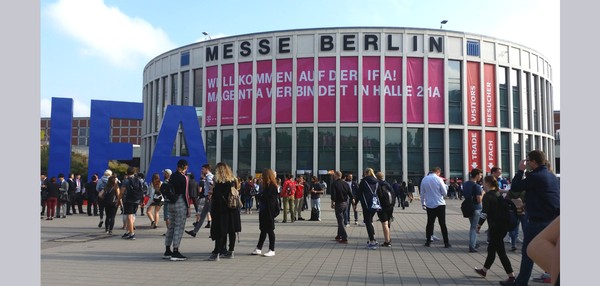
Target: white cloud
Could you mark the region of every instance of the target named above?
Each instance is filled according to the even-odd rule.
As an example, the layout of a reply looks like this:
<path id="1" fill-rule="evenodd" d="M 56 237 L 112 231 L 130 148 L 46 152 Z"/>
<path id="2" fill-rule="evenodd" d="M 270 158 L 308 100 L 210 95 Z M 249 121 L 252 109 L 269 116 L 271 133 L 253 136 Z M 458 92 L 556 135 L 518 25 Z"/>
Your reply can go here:
<path id="1" fill-rule="evenodd" d="M 117 8 L 107 6 L 103 0 L 60 0 L 54 4 L 50 5 L 47 12 L 56 23 L 63 31 L 82 42 L 82 54 L 91 55 L 97 55 L 107 59 L 113 64 L 120 67 L 135 68 L 139 65 L 158 55 L 175 47 L 166 34 L 162 29 L 154 27 L 143 19 L 126 15 Z"/>
<path id="2" fill-rule="evenodd" d="M 51 115 L 51 101 L 52 100 L 43 98 L 41 99 L 40 110 L 40 117 L 45 118 L 50 117 Z"/>

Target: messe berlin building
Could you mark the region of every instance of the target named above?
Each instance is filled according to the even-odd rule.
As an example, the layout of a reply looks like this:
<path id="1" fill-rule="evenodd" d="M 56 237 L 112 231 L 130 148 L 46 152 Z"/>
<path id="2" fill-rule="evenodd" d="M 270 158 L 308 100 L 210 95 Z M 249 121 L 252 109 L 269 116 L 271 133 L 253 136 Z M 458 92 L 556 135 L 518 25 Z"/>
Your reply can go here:
<path id="1" fill-rule="evenodd" d="M 289 30 L 242 35 L 204 41 L 174 49 L 158 56 L 146 65 L 143 75 L 143 101 L 145 113 L 142 129 L 141 170 L 147 170 L 167 105 L 195 106 L 209 164 L 226 161 L 238 176 L 256 175 L 266 168 L 274 168 L 280 174 L 325 174 L 335 169 L 360 175 L 367 166 L 384 172 L 387 179 L 412 180 L 418 181 L 434 166 L 441 166 L 444 177 L 465 178 L 473 167 L 489 172 L 492 166 L 500 166 L 505 176 L 512 176 L 529 150 L 542 149 L 554 164 L 553 103 L 552 68 L 546 58 L 535 50 L 509 41 L 481 35 L 433 29 L 380 27 L 356 27 Z M 187 148 L 181 134 L 174 144 L 173 155 L 187 156 Z"/>

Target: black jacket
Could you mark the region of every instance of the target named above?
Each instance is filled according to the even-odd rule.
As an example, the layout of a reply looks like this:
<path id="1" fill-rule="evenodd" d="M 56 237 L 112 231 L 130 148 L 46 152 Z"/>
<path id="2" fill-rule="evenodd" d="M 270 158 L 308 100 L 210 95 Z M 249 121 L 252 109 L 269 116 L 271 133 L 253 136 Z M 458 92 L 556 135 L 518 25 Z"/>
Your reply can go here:
<path id="1" fill-rule="evenodd" d="M 347 182 L 344 181 L 340 179 L 338 179 L 333 182 L 331 189 L 331 198 L 333 202 L 338 203 L 347 202 L 349 197 L 350 198 L 354 198 L 350 187 Z"/>
<path id="2" fill-rule="evenodd" d="M 550 222 L 560 214 L 560 185 L 556 176 L 547 169 L 545 165 L 542 165 L 527 174 L 526 179 L 523 178 L 524 171 L 518 171 L 512 181 L 511 188 L 511 192 L 519 192 L 526 191 L 525 197 L 526 199 L 525 210 L 530 220 L 535 221 Z"/>

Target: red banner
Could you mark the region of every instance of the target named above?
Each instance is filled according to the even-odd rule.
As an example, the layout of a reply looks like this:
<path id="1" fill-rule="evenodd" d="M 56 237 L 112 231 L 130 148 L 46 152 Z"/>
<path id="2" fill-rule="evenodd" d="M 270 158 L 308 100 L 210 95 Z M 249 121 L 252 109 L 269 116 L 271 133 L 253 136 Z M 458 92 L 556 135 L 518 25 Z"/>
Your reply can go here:
<path id="1" fill-rule="evenodd" d="M 407 58 L 407 91 L 406 95 L 407 99 L 407 123 L 424 123 L 423 108 L 423 58 Z"/>
<path id="2" fill-rule="evenodd" d="M 480 105 L 480 64 L 477 62 L 467 62 L 467 84 L 468 92 L 467 105 L 467 119 L 468 125 L 477 126 L 481 126 Z"/>
<path id="3" fill-rule="evenodd" d="M 402 123 L 402 57 L 386 57 L 385 60 L 384 86 L 385 104 L 385 121 L 388 123 Z"/>
<path id="4" fill-rule="evenodd" d="M 340 106 L 341 104 L 340 113 L 340 122 L 358 122 L 358 57 L 341 57 L 340 60 Z"/>
<path id="5" fill-rule="evenodd" d="M 297 87 L 296 94 L 296 121 L 299 123 L 312 123 L 314 116 L 314 58 L 299 58 L 297 61 L 297 71 L 296 78 Z"/>
<path id="6" fill-rule="evenodd" d="M 468 133 L 468 151 L 469 159 L 468 163 L 470 168 L 470 170 L 476 168 L 482 169 L 481 145 L 481 131 L 469 130 Z"/>
<path id="7" fill-rule="evenodd" d="M 318 122 L 335 122 L 336 118 L 336 76 L 336 57 L 326 57 L 324 58 L 319 58 L 318 66 L 319 70 L 318 80 L 318 92 L 319 96 L 318 101 Z"/>
<path id="8" fill-rule="evenodd" d="M 438 124 L 444 124 L 444 117 L 444 59 L 438 59 L 428 58 L 428 91 L 427 89 L 428 96 L 428 117 L 429 123 Z"/>
<path id="9" fill-rule="evenodd" d="M 252 62 L 243 62 L 238 64 L 238 124 L 252 124 L 252 90 L 253 78 L 252 69 L 253 67 Z"/>
<path id="10" fill-rule="evenodd" d="M 380 122 L 380 97 L 381 99 L 380 81 L 381 77 L 380 72 L 380 57 L 362 57 L 362 88 L 361 86 L 362 94 L 363 122 Z"/>
<path id="11" fill-rule="evenodd" d="M 218 66 L 211 66 L 206 68 L 206 93 L 205 118 L 205 126 L 217 126 L 217 118 L 218 100 L 219 96 L 218 91 L 219 80 L 218 75 Z"/>
<path id="12" fill-rule="evenodd" d="M 221 88 L 221 125 L 233 125 L 234 108 L 235 92 L 234 94 L 235 84 L 235 73 L 234 64 L 226 64 L 221 66 L 221 79 L 222 83 Z"/>
<path id="13" fill-rule="evenodd" d="M 292 59 L 278 59 L 276 62 L 276 70 L 275 77 L 276 87 L 275 91 L 276 101 L 276 123 L 292 123 L 292 86 L 293 82 L 292 78 Z"/>
<path id="14" fill-rule="evenodd" d="M 484 99 L 485 121 L 485 126 L 497 126 L 496 121 L 496 105 L 495 82 L 495 65 L 491 64 L 484 64 Z"/>
<path id="15" fill-rule="evenodd" d="M 271 100 L 272 92 L 272 60 L 266 60 L 264 61 L 257 61 L 257 72 L 256 77 L 257 87 L 255 96 L 257 108 L 256 109 L 256 124 L 270 124 L 271 122 L 272 98 Z"/>
<path id="16" fill-rule="evenodd" d="M 496 137 L 497 133 L 492 131 L 487 131 L 486 134 L 485 146 L 486 158 L 486 172 L 491 172 L 491 168 L 497 165 L 497 142 Z"/>

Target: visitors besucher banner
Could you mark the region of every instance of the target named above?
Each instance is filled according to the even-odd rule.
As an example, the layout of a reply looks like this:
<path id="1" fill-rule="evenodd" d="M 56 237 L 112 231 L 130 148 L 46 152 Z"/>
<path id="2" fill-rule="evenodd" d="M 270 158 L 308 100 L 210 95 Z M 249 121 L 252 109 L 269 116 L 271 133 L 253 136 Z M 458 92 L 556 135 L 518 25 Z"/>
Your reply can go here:
<path id="1" fill-rule="evenodd" d="M 484 64 L 484 96 L 485 126 L 496 127 L 496 100 L 495 77 L 495 65 L 491 64 Z"/>
<path id="2" fill-rule="evenodd" d="M 468 137 L 467 141 L 468 147 L 468 156 L 469 160 L 468 162 L 470 170 L 476 168 L 483 169 L 482 165 L 481 146 L 481 131 L 475 130 L 468 130 Z"/>
<path id="3" fill-rule="evenodd" d="M 466 106 L 467 114 L 467 121 L 468 125 L 473 126 L 481 126 L 480 97 L 480 63 L 476 62 L 467 62 L 467 108 Z"/>

